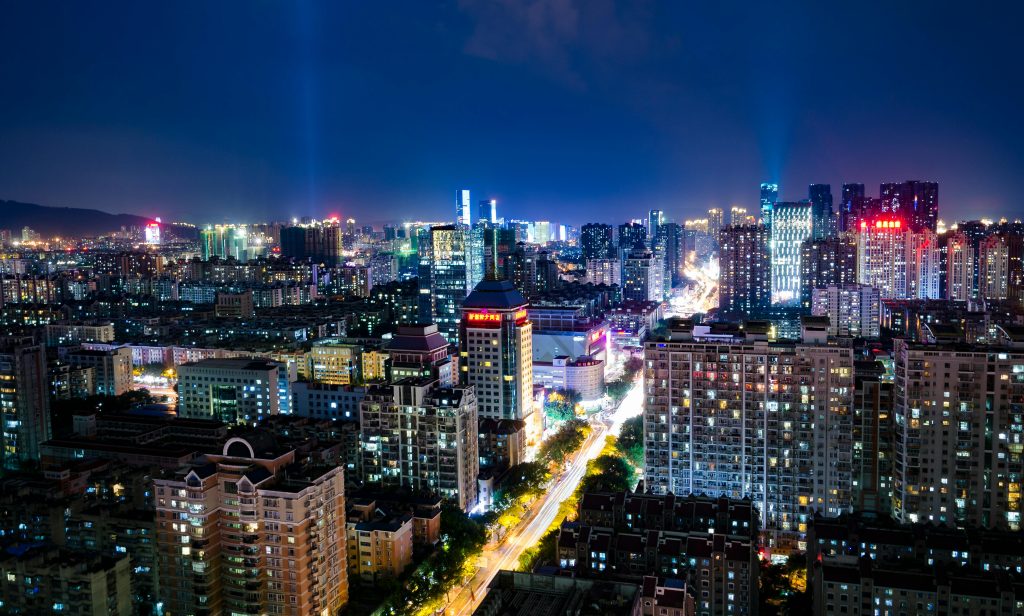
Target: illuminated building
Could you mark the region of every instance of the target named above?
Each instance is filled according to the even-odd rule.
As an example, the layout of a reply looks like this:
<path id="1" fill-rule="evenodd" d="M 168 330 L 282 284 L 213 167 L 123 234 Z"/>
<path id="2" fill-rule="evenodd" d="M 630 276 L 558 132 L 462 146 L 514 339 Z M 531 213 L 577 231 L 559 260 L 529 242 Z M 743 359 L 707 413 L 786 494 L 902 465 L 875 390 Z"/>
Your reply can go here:
<path id="1" fill-rule="evenodd" d="M 718 208 L 713 208 L 708 210 L 707 215 L 707 222 L 708 232 L 713 238 L 717 238 L 719 231 L 724 227 L 724 215 L 722 210 Z"/>
<path id="2" fill-rule="evenodd" d="M 895 349 L 894 455 L 893 460 L 892 513 L 898 521 L 990 527 L 1017 531 L 1021 529 L 1021 485 L 1024 474 L 1024 435 L 1020 429 L 1024 422 L 1024 339 L 1007 330 L 1007 346 L 981 347 L 960 343 L 919 344 L 897 339 Z"/>
<path id="3" fill-rule="evenodd" d="M 857 266 L 858 270 L 857 283 L 878 288 L 883 299 L 936 299 L 940 297 L 939 284 L 940 250 L 937 236 L 926 229 L 919 233 L 912 232 L 900 219 L 877 219 L 873 221 L 863 220 L 859 221 Z"/>
<path id="4" fill-rule="evenodd" d="M 621 278 L 622 270 L 620 261 L 617 259 L 588 259 L 586 263 L 587 278 L 589 282 L 595 285 L 621 285 Z"/>
<path id="5" fill-rule="evenodd" d="M 837 217 L 837 231 L 840 233 L 855 232 L 856 230 L 865 197 L 865 186 L 861 183 L 845 183 L 842 185 L 841 200 L 838 208 Z"/>
<path id="6" fill-rule="evenodd" d="M 801 247 L 801 281 L 800 304 L 805 309 L 810 308 L 813 290 L 834 285 L 844 287 L 856 283 L 857 269 L 857 244 L 852 235 L 845 235 L 816 240 L 805 241 Z"/>
<path id="7" fill-rule="evenodd" d="M 155 222 L 151 222 L 147 224 L 144 230 L 144 235 L 145 243 L 151 245 L 161 245 L 161 235 L 160 220 L 158 217 Z"/>
<path id="8" fill-rule="evenodd" d="M 771 282 L 772 304 L 794 304 L 799 302 L 801 290 L 801 252 L 803 242 L 811 238 L 813 233 L 813 205 L 807 201 L 800 202 L 778 202 L 774 204 L 770 232 Z"/>
<path id="9" fill-rule="evenodd" d="M 719 237 L 720 250 L 719 305 L 720 312 L 727 315 L 760 316 L 771 304 L 771 290 L 770 265 L 768 245 L 768 229 L 763 225 L 755 226 L 731 226 L 722 230 Z"/>
<path id="10" fill-rule="evenodd" d="M 1007 299 L 1008 293 L 1010 254 L 1009 242 L 1005 233 L 994 233 L 983 240 L 979 247 L 979 271 L 978 290 L 980 298 L 989 299 Z"/>
<path id="11" fill-rule="evenodd" d="M 880 337 L 880 323 L 881 299 L 878 289 L 862 285 L 830 285 L 822 288 L 815 288 L 812 293 L 812 300 L 810 304 L 811 314 L 815 316 L 825 316 L 829 318 L 829 336 L 876 338 Z"/>
<path id="12" fill-rule="evenodd" d="M 480 282 L 463 304 L 460 337 L 460 383 L 473 386 L 476 393 L 479 419 L 509 420 L 523 423 L 511 437 L 516 441 L 514 449 L 522 451 L 528 432 L 533 436 L 540 413 L 534 413 L 533 380 L 532 324 L 528 318 L 527 301 L 509 280 L 497 280 L 490 278 Z M 488 457 L 490 453 L 481 448 L 480 457 Z"/>
<path id="13" fill-rule="evenodd" d="M 974 249 L 966 235 L 962 232 L 954 232 L 947 238 L 946 249 L 946 288 L 945 299 L 956 301 L 967 301 L 973 298 L 974 254 Z"/>
<path id="14" fill-rule="evenodd" d="M 45 351 L 42 346 L 34 344 L 31 338 L 5 338 L 0 341 L 0 417 L 2 421 L 2 468 L 9 471 L 38 462 L 40 457 L 40 445 L 51 438 L 51 422 L 49 398 L 49 386 Z"/>
<path id="15" fill-rule="evenodd" d="M 335 218 L 320 222 L 315 222 L 288 227 L 282 229 L 280 242 L 281 256 L 293 258 L 299 260 L 311 260 L 333 266 L 341 263 L 343 246 L 342 230 L 338 219 Z"/>
<path id="16" fill-rule="evenodd" d="M 405 488 L 413 492 L 426 492 L 442 497 L 466 512 L 472 509 L 477 502 L 477 478 L 479 471 L 478 403 L 472 387 L 446 388 L 430 377 L 420 378 L 409 377 L 387 386 L 374 386 L 360 404 L 360 438 L 362 454 L 362 475 L 365 482 L 387 488 Z"/>
<path id="17" fill-rule="evenodd" d="M 560 389 L 572 390 L 579 393 L 583 402 L 591 402 L 599 400 L 605 393 L 605 363 L 600 360 L 583 356 L 573 359 L 567 356 L 557 356 L 548 361 L 533 361 L 534 382 L 549 390 Z"/>
<path id="18" fill-rule="evenodd" d="M 348 561 L 347 574 L 352 578 L 358 577 L 370 583 L 398 578 L 412 562 L 413 552 L 413 518 L 410 514 L 386 515 L 371 501 L 373 508 L 356 505 L 349 510 L 346 526 Z"/>
<path id="19" fill-rule="evenodd" d="M 249 237 L 247 229 L 243 226 L 235 225 L 208 225 L 199 231 L 200 243 L 200 253 L 203 260 L 207 261 L 214 257 L 218 257 L 223 259 L 232 258 L 240 262 L 247 262 L 251 256 L 249 248 Z"/>
<path id="20" fill-rule="evenodd" d="M 131 563 L 128 554 L 106 555 L 91 551 L 75 551 L 40 542 L 22 544 L 14 544 L 0 554 L 0 604 L 5 614 L 102 614 L 106 616 L 127 616 L 134 614 L 131 589 Z"/>
<path id="21" fill-rule="evenodd" d="M 853 432 L 853 495 L 855 511 L 889 512 L 891 505 L 891 496 L 893 452 L 893 382 L 882 363 L 877 361 L 857 361 L 854 369 L 855 379 L 853 411 L 854 415 Z"/>
<path id="22" fill-rule="evenodd" d="M 904 220 L 913 233 L 928 230 L 934 233 L 937 229 L 938 211 L 938 184 L 934 182 L 908 181 L 900 183 L 883 183 L 880 187 L 880 195 L 882 214 Z"/>
<path id="23" fill-rule="evenodd" d="M 83 367 L 92 367 L 95 371 L 94 380 L 97 394 L 111 396 L 119 396 L 129 391 L 132 386 L 132 374 L 133 358 L 132 349 L 125 347 L 118 347 L 109 349 L 77 349 L 66 353 L 66 360 L 73 365 Z"/>
<path id="24" fill-rule="evenodd" d="M 646 228 L 640 223 L 632 222 L 621 224 L 618 229 L 618 251 L 621 256 L 627 254 L 635 248 L 646 248 L 647 238 Z"/>
<path id="25" fill-rule="evenodd" d="M 652 252 L 641 248 L 630 251 L 625 258 L 622 265 L 622 285 L 621 296 L 624 301 L 661 301 L 664 295 L 663 282 L 663 273 L 664 267 Z"/>
<path id="26" fill-rule="evenodd" d="M 279 447 L 271 440 L 258 437 L 228 439 L 220 454 L 209 454 L 197 464 L 155 478 L 158 549 L 160 553 L 161 584 L 167 611 L 172 614 L 335 614 L 348 602 L 348 589 L 343 467 L 317 464 L 293 448 Z"/>
<path id="27" fill-rule="evenodd" d="M 455 219 L 455 225 L 469 226 L 471 223 L 471 204 L 470 191 L 465 189 L 457 191 L 456 196 Z"/>
<path id="28" fill-rule="evenodd" d="M 664 215 L 662 210 L 656 209 L 650 209 L 648 215 L 646 232 L 651 247 L 653 247 L 659 236 L 661 231 L 661 226 L 664 221 Z"/>
<path id="29" fill-rule="evenodd" d="M 295 380 L 287 366 L 278 362 L 257 359 L 232 358 L 228 359 L 209 359 L 181 365 L 178 370 L 179 417 L 194 419 L 210 419 L 230 424 L 252 424 L 267 416 L 282 414 L 290 414 L 292 401 L 291 382 Z"/>
<path id="30" fill-rule="evenodd" d="M 671 291 L 672 288 L 681 284 L 683 280 L 687 253 L 686 240 L 684 229 L 677 223 L 667 222 L 662 225 L 660 235 L 664 245 L 665 277 L 665 286 L 667 291 Z"/>
<path id="31" fill-rule="evenodd" d="M 832 236 L 834 225 L 833 201 L 830 184 L 810 184 L 809 189 L 809 200 L 812 206 L 812 239 L 819 240 Z"/>
<path id="32" fill-rule="evenodd" d="M 730 212 L 729 225 L 732 226 L 747 224 L 747 209 L 739 206 L 732 206 Z"/>
<path id="33" fill-rule="evenodd" d="M 335 340 L 317 341 L 309 350 L 308 357 L 310 368 L 309 372 L 311 381 L 335 385 L 347 385 L 362 381 L 362 357 L 363 349 L 362 345 L 340 343 Z"/>
<path id="34" fill-rule="evenodd" d="M 761 223 L 770 229 L 772 224 L 774 207 L 778 200 L 778 184 L 772 183 L 762 183 L 760 186 L 760 209 Z"/>
<path id="35" fill-rule="evenodd" d="M 490 225 L 497 224 L 498 220 L 496 207 L 497 201 L 494 199 L 488 199 L 486 200 L 481 200 L 478 204 L 478 215 L 477 224 Z"/>
<path id="36" fill-rule="evenodd" d="M 730 324 L 695 326 L 687 320 L 669 320 L 670 339 L 644 342 L 645 378 L 645 486 L 656 494 L 725 496 L 734 499 L 749 497 L 758 509 L 770 545 L 783 552 L 799 548 L 808 523 L 815 513 L 834 516 L 849 510 L 852 503 L 852 434 L 853 348 L 830 343 L 820 320 L 805 316 L 802 342 L 768 342 L 766 322 L 746 322 L 742 329 Z"/>
<path id="37" fill-rule="evenodd" d="M 593 259 L 609 259 L 615 255 L 613 240 L 613 229 L 611 225 L 598 223 L 589 223 L 582 226 L 580 244 L 584 262 Z"/>
<path id="38" fill-rule="evenodd" d="M 430 269 L 430 290 L 433 303 L 433 322 L 437 324 L 439 331 L 452 343 L 457 343 L 462 302 L 473 288 L 471 275 L 469 229 L 452 226 L 435 226 L 430 229 L 429 265 Z M 481 268 L 482 266 L 482 243 L 481 245 Z"/>
<path id="39" fill-rule="evenodd" d="M 437 326 L 432 324 L 424 325 L 415 324 L 399 326 L 397 332 L 387 344 L 387 350 L 390 355 L 390 373 L 388 380 L 394 382 L 410 377 L 430 377 L 438 381 L 442 387 L 453 387 L 457 381 L 456 364 L 451 353 L 451 346 L 439 332 Z"/>

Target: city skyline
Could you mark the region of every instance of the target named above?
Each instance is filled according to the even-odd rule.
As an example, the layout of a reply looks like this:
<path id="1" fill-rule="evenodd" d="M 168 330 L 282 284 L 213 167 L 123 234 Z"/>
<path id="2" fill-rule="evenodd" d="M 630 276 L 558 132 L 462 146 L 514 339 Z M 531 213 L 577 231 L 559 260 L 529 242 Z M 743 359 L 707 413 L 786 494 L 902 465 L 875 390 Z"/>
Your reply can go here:
<path id="1" fill-rule="evenodd" d="M 1014 216 L 1016 176 L 1024 157 L 1016 146 L 1023 128 L 1014 112 L 1024 97 L 1020 84 L 1001 78 L 1020 55 L 1009 43 L 1013 16 L 885 6 L 888 20 L 916 24 L 896 37 L 836 36 L 840 32 L 875 22 L 880 7 L 867 5 L 823 8 L 786 4 L 725 15 L 717 8 L 577 6 L 570 2 L 491 6 L 465 2 L 452 6 L 403 5 L 403 18 L 379 14 L 380 7 L 307 2 L 291 7 L 240 8 L 229 3 L 199 13 L 180 7 L 157 14 L 130 6 L 70 7 L 52 17 L 43 5 L 17 8 L 0 33 L 12 50 L 0 64 L 0 77 L 18 86 L 19 96 L 0 101 L 0 182 L 6 199 L 214 223 L 325 215 L 335 212 L 372 222 L 448 214 L 451 190 L 466 186 L 521 218 L 544 219 L 557 210 L 572 224 L 608 219 L 618 211 L 660 209 L 680 220 L 714 206 L 755 208 L 759 183 L 779 183 L 781 200 L 804 198 L 807 184 L 866 183 L 919 179 L 942 183 L 945 218 Z M 55 42 L 40 50 L 30 38 L 45 19 Z M 956 38 L 956 51 L 940 43 Z"/>

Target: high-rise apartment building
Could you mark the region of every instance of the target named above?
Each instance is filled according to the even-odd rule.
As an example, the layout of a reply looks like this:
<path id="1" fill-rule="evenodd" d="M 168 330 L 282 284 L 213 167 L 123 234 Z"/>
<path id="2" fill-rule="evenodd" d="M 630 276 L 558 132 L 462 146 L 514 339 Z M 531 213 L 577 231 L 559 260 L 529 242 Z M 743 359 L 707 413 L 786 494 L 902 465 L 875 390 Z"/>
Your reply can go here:
<path id="1" fill-rule="evenodd" d="M 833 285 L 843 287 L 856 283 L 857 270 L 856 266 L 857 244 L 853 236 L 846 235 L 806 241 L 801 246 L 801 281 L 800 304 L 805 309 L 810 309 L 813 290 L 827 287 Z"/>
<path id="2" fill-rule="evenodd" d="M 200 241 L 200 254 L 204 261 L 214 257 L 225 258 L 233 258 L 240 262 L 247 262 L 252 253 L 249 249 L 249 237 L 246 227 L 239 225 L 208 225 L 199 231 Z"/>
<path id="3" fill-rule="evenodd" d="M 719 310 L 725 315 L 744 316 L 759 316 L 771 306 L 771 286 L 769 248 L 769 231 L 763 224 L 755 226 L 734 226 L 723 229 L 720 234 Z"/>
<path id="4" fill-rule="evenodd" d="M 834 224 L 833 199 L 830 184 L 810 184 L 809 189 L 809 200 L 812 206 L 812 239 L 819 240 L 833 235 Z"/>
<path id="5" fill-rule="evenodd" d="M 264 614 L 336 614 L 348 601 L 348 591 L 343 468 L 337 465 L 321 465 L 300 455 L 295 449 L 280 449 L 261 436 L 228 439 L 221 454 L 208 454 L 199 464 L 155 478 L 158 550 L 166 610 L 172 614 L 260 616 Z"/>
<path id="6" fill-rule="evenodd" d="M 291 382 L 295 380 L 287 366 L 278 362 L 259 359 L 232 358 L 228 359 L 210 359 L 184 364 L 179 367 L 178 392 L 179 396 L 178 415 L 183 418 L 216 420 L 229 424 L 253 424 L 264 417 L 291 413 Z"/>
<path id="7" fill-rule="evenodd" d="M 478 211 L 477 224 L 482 224 L 485 226 L 496 224 L 498 220 L 497 213 L 497 203 L 496 199 L 485 199 L 478 202 Z"/>
<path id="8" fill-rule="evenodd" d="M 772 301 L 779 304 L 795 304 L 799 302 L 801 290 L 801 259 L 803 242 L 811 238 L 813 233 L 813 206 L 808 200 L 799 202 L 778 202 L 774 204 L 770 232 L 771 277 Z"/>
<path id="9" fill-rule="evenodd" d="M 707 233 L 717 240 L 718 233 L 720 232 L 724 225 L 724 214 L 721 208 L 710 208 L 707 213 Z"/>
<path id="10" fill-rule="evenodd" d="M 822 323 L 805 317 L 802 342 L 771 343 L 767 341 L 768 323 L 747 322 L 743 328 L 715 325 L 695 326 L 684 320 L 669 321 L 670 339 L 644 342 L 645 377 L 645 483 L 654 493 L 697 494 L 751 499 L 760 511 L 763 527 L 769 536 L 769 544 L 783 551 L 803 547 L 799 543 L 814 513 L 834 516 L 851 509 L 853 348 L 829 343 Z"/>
<path id="11" fill-rule="evenodd" d="M 772 224 L 772 217 L 774 206 L 778 200 L 778 193 L 779 189 L 778 184 L 772 183 L 762 183 L 760 186 L 760 211 L 761 223 L 770 229 Z"/>
<path id="12" fill-rule="evenodd" d="M 1008 346 L 983 348 L 952 344 L 915 344 L 897 338 L 895 349 L 894 455 L 893 460 L 892 513 L 901 522 L 927 522 L 942 525 L 968 525 L 1021 530 L 1022 496 L 1021 486 L 1024 475 L 1024 401 L 1024 341 L 1008 333 Z"/>
<path id="13" fill-rule="evenodd" d="M 664 222 L 664 214 L 662 210 L 658 209 L 651 209 L 648 214 L 646 231 L 649 242 L 652 247 L 657 240 L 661 231 L 661 227 Z"/>
<path id="14" fill-rule="evenodd" d="M 980 298 L 995 300 L 1007 299 L 1008 295 L 1010 256 L 1010 246 L 1007 235 L 1002 233 L 993 233 L 983 240 L 979 247 L 979 271 L 978 290 Z"/>
<path id="15" fill-rule="evenodd" d="M 46 355 L 45 349 L 30 338 L 12 338 L 0 339 L 0 417 L 2 421 L 2 448 L 0 452 L 3 470 L 11 471 L 38 462 L 40 457 L 40 445 L 52 437 Z"/>
<path id="16" fill-rule="evenodd" d="M 119 396 L 129 391 L 132 386 L 133 377 L 132 370 L 133 360 L 131 347 L 118 347 L 109 349 L 78 349 L 68 352 L 65 357 L 69 363 L 76 366 L 94 369 L 94 381 L 97 394 L 111 396 Z"/>
<path id="17" fill-rule="evenodd" d="M 837 213 L 837 232 L 842 233 L 853 232 L 856 230 L 856 226 L 865 197 L 865 186 L 861 183 L 844 183 L 842 186 L 841 198 Z"/>
<path id="18" fill-rule="evenodd" d="M 891 217 L 902 219 L 915 233 L 925 230 L 937 232 L 938 210 L 938 184 L 934 182 L 926 182 L 909 180 L 901 183 L 882 183 L 880 187 L 880 196 L 882 213 Z"/>
<path id="19" fill-rule="evenodd" d="M 388 488 L 402 487 L 415 492 L 428 492 L 444 498 L 465 511 L 472 509 L 477 502 L 477 476 L 479 472 L 477 403 L 473 388 L 463 387 L 442 387 L 435 378 L 405 378 L 390 385 L 372 388 L 362 402 L 360 410 L 360 434 L 363 481 Z"/>
<path id="20" fill-rule="evenodd" d="M 282 228 L 280 246 L 282 256 L 303 260 L 309 259 L 332 266 L 340 264 L 343 247 L 342 227 L 337 219 L 328 220 Z"/>
<path id="21" fill-rule="evenodd" d="M 968 237 L 963 232 L 952 232 L 946 240 L 946 282 L 945 299 L 956 301 L 967 301 L 973 298 L 974 250 Z"/>
<path id="22" fill-rule="evenodd" d="M 634 249 L 628 253 L 622 265 L 622 299 L 626 301 L 660 301 L 663 297 L 663 266 L 653 253 L 644 249 Z"/>
<path id="23" fill-rule="evenodd" d="M 635 221 L 619 225 L 618 250 L 620 255 L 627 254 L 631 251 L 637 248 L 644 248 L 647 244 L 647 231 L 645 226 Z"/>
<path id="24" fill-rule="evenodd" d="M 583 259 L 587 261 L 594 259 L 606 259 L 613 258 L 615 254 L 613 238 L 613 229 L 611 225 L 599 223 L 589 223 L 582 226 L 580 243 Z"/>
<path id="25" fill-rule="evenodd" d="M 860 220 L 858 234 L 857 283 L 879 288 L 883 299 L 936 299 L 940 297 L 939 284 L 940 250 L 937 236 L 926 229 L 918 233 L 913 232 L 899 219 L 877 219 L 873 221 Z"/>
<path id="26" fill-rule="evenodd" d="M 813 289 L 810 307 L 811 315 L 829 317 L 829 336 L 876 338 L 880 336 L 881 300 L 879 289 L 862 285 L 851 284 L 842 286 L 834 285 Z"/>
<path id="27" fill-rule="evenodd" d="M 891 495 L 893 452 L 893 382 L 880 361 L 857 361 L 854 368 L 855 380 L 853 410 L 853 498 L 855 511 L 871 511 L 888 513 L 891 506 Z"/>
<path id="28" fill-rule="evenodd" d="M 622 269 L 619 259 L 609 258 L 607 259 L 588 259 L 586 262 L 587 280 L 594 285 L 621 285 L 621 279 Z"/>
<path id="29" fill-rule="evenodd" d="M 667 290 L 682 284 L 686 262 L 686 255 L 687 249 L 684 229 L 678 223 L 668 222 L 662 225 L 660 235 L 664 245 L 666 280 L 666 286 Z"/>

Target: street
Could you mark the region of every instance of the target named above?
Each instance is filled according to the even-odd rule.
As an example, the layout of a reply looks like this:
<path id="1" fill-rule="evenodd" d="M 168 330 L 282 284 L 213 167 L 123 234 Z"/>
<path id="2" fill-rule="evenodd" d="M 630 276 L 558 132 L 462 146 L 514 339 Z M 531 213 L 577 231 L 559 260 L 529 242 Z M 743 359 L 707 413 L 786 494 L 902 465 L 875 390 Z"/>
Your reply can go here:
<path id="1" fill-rule="evenodd" d="M 689 317 L 697 313 L 705 313 L 718 306 L 718 265 L 716 261 L 711 261 L 700 267 L 690 261 L 685 265 L 684 274 L 690 283 L 673 290 L 673 294 L 668 303 L 668 309 L 665 314 L 666 318 L 675 316 L 684 317 Z"/>
<path id="2" fill-rule="evenodd" d="M 480 567 L 470 582 L 461 588 L 444 613 L 450 616 L 468 616 L 479 606 L 491 581 L 500 570 L 515 568 L 521 555 L 540 540 L 554 520 L 562 501 L 570 497 L 584 476 L 587 462 L 599 456 L 604 446 L 606 436 L 619 434 L 624 421 L 642 412 L 643 381 L 639 379 L 616 410 L 597 414 L 591 420 L 592 432 L 573 458 L 571 468 L 560 476 L 533 509 L 533 516 L 527 522 L 511 532 L 499 546 L 484 550 L 481 556 L 484 566 Z"/>

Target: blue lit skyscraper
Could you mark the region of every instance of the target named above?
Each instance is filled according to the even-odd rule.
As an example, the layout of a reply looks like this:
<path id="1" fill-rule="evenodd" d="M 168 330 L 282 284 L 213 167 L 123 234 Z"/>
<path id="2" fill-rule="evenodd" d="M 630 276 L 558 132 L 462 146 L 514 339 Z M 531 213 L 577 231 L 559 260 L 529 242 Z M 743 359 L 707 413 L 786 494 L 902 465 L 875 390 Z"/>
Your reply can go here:
<path id="1" fill-rule="evenodd" d="M 761 222 L 770 229 L 772 221 L 774 206 L 778 199 L 778 184 L 770 183 L 762 183 L 760 186 L 760 198 Z"/>
<path id="2" fill-rule="evenodd" d="M 471 206 L 470 191 L 466 189 L 457 191 L 456 214 L 455 223 L 458 225 L 470 225 L 471 221 Z"/>
<path id="3" fill-rule="evenodd" d="M 824 239 L 832 235 L 833 223 L 833 199 L 830 184 L 810 184 L 809 189 L 809 199 L 812 205 L 812 217 L 813 221 L 812 230 L 813 239 Z"/>
<path id="4" fill-rule="evenodd" d="M 771 244 L 771 282 L 772 302 L 778 304 L 791 304 L 799 301 L 801 286 L 801 259 L 802 243 L 806 240 L 811 239 L 813 226 L 812 205 L 808 200 L 799 202 L 776 202 L 772 209 L 773 222 L 770 230 Z"/>
<path id="5" fill-rule="evenodd" d="M 478 206 L 478 213 L 477 224 L 489 225 L 490 224 L 497 224 L 496 199 L 488 199 L 479 201 Z"/>

